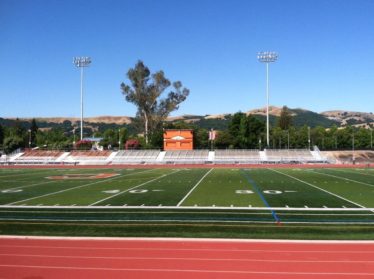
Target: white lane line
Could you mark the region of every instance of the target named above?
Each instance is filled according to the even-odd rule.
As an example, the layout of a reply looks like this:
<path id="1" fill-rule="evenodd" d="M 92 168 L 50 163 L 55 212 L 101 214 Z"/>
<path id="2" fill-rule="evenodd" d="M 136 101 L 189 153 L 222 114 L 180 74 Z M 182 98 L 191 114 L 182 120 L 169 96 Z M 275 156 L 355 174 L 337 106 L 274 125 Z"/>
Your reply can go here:
<path id="1" fill-rule="evenodd" d="M 315 185 L 297 178 L 287 174 L 281 172 L 274 169 L 268 169 L 270 170 L 283 175 L 289 177 L 302 183 L 310 186 L 324 192 L 336 197 L 350 203 L 360 207 L 363 208 L 367 208 L 359 204 L 345 198 L 341 196 L 334 193 L 328 191 Z"/>
<path id="2" fill-rule="evenodd" d="M 328 275 L 351 276 L 374 276 L 374 273 L 364 272 L 361 273 L 357 272 L 296 272 L 274 271 L 252 271 L 230 270 L 226 270 L 192 269 L 186 269 L 158 268 L 116 268 L 94 267 L 65 266 L 50 266 L 40 265 L 0 264 L 0 267 L 19 268 L 47 269 L 68 270 L 89 270 L 112 271 L 125 271 L 148 272 L 166 272 L 173 273 L 171 272 L 186 273 L 196 273 L 237 274 L 258 274 L 281 275 L 289 275 L 287 276 L 296 275 Z"/>
<path id="3" fill-rule="evenodd" d="M 61 246 L 51 245 L 21 245 L 1 244 L 0 248 L 20 248 L 65 250 L 67 249 L 92 251 L 90 250 L 105 251 L 111 250 L 122 251 L 194 251 L 199 252 L 203 251 L 208 252 L 231 252 L 276 253 L 293 253 L 298 254 L 302 253 L 313 254 L 319 254 L 323 253 L 330 254 L 346 254 L 350 255 L 363 254 L 367 254 L 369 258 L 374 252 L 373 250 L 367 250 L 361 249 L 370 245 L 374 245 L 374 240 L 306 240 L 256 239 L 225 239 L 205 238 L 199 239 L 185 238 L 176 238 L 176 239 L 156 237 L 152 239 L 145 237 L 138 239 L 134 237 L 126 237 L 122 238 L 114 237 L 111 239 L 108 237 L 65 237 L 31 236 L 0 236 L 0 239 L 10 239 L 63 240 L 77 241 L 86 240 L 90 240 L 94 241 L 105 240 L 111 241 L 116 240 L 125 243 L 136 243 L 144 241 L 148 241 L 151 243 L 155 241 L 182 242 L 199 243 L 201 242 L 220 243 L 280 243 L 307 244 L 309 248 L 300 250 L 276 249 L 230 248 L 226 248 L 222 247 L 218 248 L 205 248 L 201 246 L 193 248 L 178 248 L 156 247 L 117 247 L 109 246 L 103 247 L 72 245 L 74 244 Z M 308 249 L 316 244 L 337 244 L 337 246 L 344 244 L 352 244 L 358 249 L 354 250 L 345 249 L 341 250 L 328 249 L 325 245 L 325 249 L 310 249 Z"/>
<path id="4" fill-rule="evenodd" d="M 137 188 L 143 186 L 156 180 L 158 180 L 165 177 L 180 171 L 179 169 L 168 174 L 164 174 L 153 179 L 142 183 L 135 186 L 131 188 L 125 190 L 118 193 L 105 198 L 90 204 L 89 206 L 93 206 L 97 204 L 112 198 L 120 195 L 127 192 Z"/>
<path id="5" fill-rule="evenodd" d="M 139 172 L 122 175 L 121 175 L 114 177 L 86 184 L 70 188 L 54 192 L 26 199 L 18 201 L 13 202 L 6 205 L 12 205 L 23 202 L 31 200 L 48 196 L 61 193 L 64 192 L 77 189 L 80 188 L 89 186 L 113 180 L 127 176 L 154 170 L 155 169 L 150 169 L 152 170 L 141 171 Z"/>
<path id="6" fill-rule="evenodd" d="M 349 181 L 360 184 L 372 187 L 374 187 L 374 185 L 372 184 L 367 183 L 358 181 L 344 177 L 342 177 L 334 175 L 321 172 L 315 171 L 310 170 L 310 172 L 317 173 L 317 174 L 321 174 L 332 177 L 347 181 Z"/>
<path id="7" fill-rule="evenodd" d="M 250 262 L 264 262 L 295 263 L 374 263 L 374 260 L 301 260 L 297 259 L 293 260 L 291 259 L 285 260 L 271 259 L 267 259 L 229 258 L 209 258 L 187 257 L 142 257 L 120 256 L 77 256 L 69 255 L 65 256 L 61 255 L 30 254 L 22 254 L 6 253 L 2 253 L 0 256 L 25 257 L 48 258 L 63 258 L 86 259 L 104 259 L 127 260 L 164 260 L 168 261 L 173 260 L 180 260 L 185 261 L 189 260 L 198 261 L 227 261 Z"/>
<path id="8" fill-rule="evenodd" d="M 178 208 L 187 198 L 195 189 L 203 180 L 213 169 L 212 167 L 210 170 L 206 172 L 203 176 L 195 185 L 182 199 L 177 205 Z"/>
<path id="9" fill-rule="evenodd" d="M 353 252 L 358 253 L 369 253 L 373 254 L 374 250 L 363 250 L 362 247 L 367 247 L 367 245 L 374 245 L 374 240 L 308 240 L 274 239 L 234 239 L 212 238 L 195 238 L 161 237 L 86 237 L 88 236 L 80 237 L 76 236 L 72 237 L 60 236 L 45 236 L 17 235 L 0 235 L 0 240 L 18 239 L 29 240 L 73 240 L 77 241 L 88 240 L 100 241 L 103 240 L 112 242 L 114 240 L 119 240 L 123 243 L 137 243 L 145 241 L 155 242 L 156 241 L 184 243 L 189 242 L 203 243 L 207 242 L 226 243 L 226 242 L 233 243 L 296 243 L 308 244 L 308 247 L 317 244 L 353 244 L 359 249 Z M 8 244 L 6 245 L 0 244 L 0 247 L 35 248 L 71 248 L 80 249 L 79 247 L 73 246 L 66 247 L 68 246 L 35 245 L 12 245 Z M 352 253 L 352 250 L 339 250 L 338 253 Z M 93 247 L 87 249 L 113 249 L 109 247 L 103 247 L 99 248 Z M 328 250 L 320 250 L 320 253 L 327 252 L 334 252 L 330 249 Z M 313 252 L 303 248 L 302 252 Z M 230 248 L 229 251 L 236 251 L 239 249 L 233 248 L 235 249 Z M 116 247 L 115 249 L 128 249 L 126 248 L 122 248 Z M 142 249 L 132 247 L 131 249 Z M 296 252 L 298 251 L 292 250 L 290 252 Z M 201 248 L 197 248 L 197 250 L 201 250 Z M 223 249 L 219 248 L 220 252 Z M 280 251 L 286 251 L 285 249 Z M 178 250 L 182 248 L 177 248 Z M 274 249 L 270 251 L 274 251 Z"/>

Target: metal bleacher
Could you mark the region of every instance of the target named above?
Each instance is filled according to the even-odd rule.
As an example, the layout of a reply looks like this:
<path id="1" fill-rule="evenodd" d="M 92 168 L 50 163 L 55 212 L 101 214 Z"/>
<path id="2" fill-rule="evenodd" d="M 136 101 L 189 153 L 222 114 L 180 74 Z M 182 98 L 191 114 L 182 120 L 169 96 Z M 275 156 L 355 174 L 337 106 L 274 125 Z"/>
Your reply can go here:
<path id="1" fill-rule="evenodd" d="M 58 151 L 38 150 L 29 150 L 27 151 L 26 151 L 20 156 L 13 160 L 13 163 L 18 164 L 52 164 L 56 163 L 56 161 L 63 153 L 62 151 Z"/>
<path id="2" fill-rule="evenodd" d="M 204 162 L 208 161 L 209 150 L 179 150 L 177 151 L 166 151 L 165 154 L 163 161 L 167 163 L 180 163 L 197 164 L 206 163 Z"/>
<path id="3" fill-rule="evenodd" d="M 216 150 L 215 153 L 215 163 L 259 163 L 261 160 L 259 150 L 255 149 L 248 149 L 236 150 L 232 149 L 234 150 Z"/>
<path id="4" fill-rule="evenodd" d="M 311 162 L 316 160 L 310 150 L 306 149 L 268 149 L 264 152 L 266 153 L 267 161 L 272 162 L 285 162 L 283 163 L 292 162 Z"/>
<path id="5" fill-rule="evenodd" d="M 93 151 L 71 151 L 64 161 L 64 163 L 70 163 L 89 164 L 93 165 L 97 164 L 100 165 L 108 163 L 106 162 L 107 158 L 111 155 L 112 151 L 108 150 L 104 151 L 91 150 Z"/>
<path id="6" fill-rule="evenodd" d="M 122 150 L 117 152 L 116 157 L 115 155 L 112 159 L 112 164 L 131 164 L 150 163 L 155 163 L 160 152 L 159 150 Z"/>
<path id="7" fill-rule="evenodd" d="M 84 151 L 74 150 L 69 152 L 40 150 L 29 150 L 11 155 L 3 156 L 0 161 L 1 164 L 59 164 L 101 165 L 152 164 L 255 164 L 263 164 L 268 163 L 272 164 L 303 163 L 327 163 L 327 161 L 316 147 L 313 152 L 307 149 L 266 149 L 262 151 L 255 149 L 231 149 L 210 151 L 208 150 L 179 150 L 171 151 L 149 150 L 130 150 L 110 151 L 112 150 L 100 151 L 96 150 Z M 374 160 L 374 154 L 365 154 L 365 161 Z M 357 151 L 356 158 L 357 162 L 361 162 L 361 158 Z"/>

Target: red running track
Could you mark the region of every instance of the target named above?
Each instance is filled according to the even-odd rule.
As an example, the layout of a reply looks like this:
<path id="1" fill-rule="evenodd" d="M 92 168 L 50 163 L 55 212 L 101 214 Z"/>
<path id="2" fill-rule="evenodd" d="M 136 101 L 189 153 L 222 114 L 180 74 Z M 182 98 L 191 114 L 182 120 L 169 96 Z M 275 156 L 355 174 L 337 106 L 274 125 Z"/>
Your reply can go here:
<path id="1" fill-rule="evenodd" d="M 124 278 L 149 279 L 153 278 L 172 279 L 202 278 L 207 279 L 235 279 L 239 278 L 280 279 L 309 279 L 374 278 L 374 242 L 272 241 L 241 240 L 181 239 L 101 238 L 97 239 L 89 238 L 56 238 L 0 237 L 0 278 L 11 278 L 38 279 L 51 278 L 55 279 L 78 278 L 92 279 L 101 278 Z"/>

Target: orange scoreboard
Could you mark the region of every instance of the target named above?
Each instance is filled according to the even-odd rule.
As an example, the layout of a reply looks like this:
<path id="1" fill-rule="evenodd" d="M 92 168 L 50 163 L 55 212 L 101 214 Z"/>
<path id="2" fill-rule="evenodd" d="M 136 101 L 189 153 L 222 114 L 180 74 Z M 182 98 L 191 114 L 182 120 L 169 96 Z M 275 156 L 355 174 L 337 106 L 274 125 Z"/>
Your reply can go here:
<path id="1" fill-rule="evenodd" d="M 189 130 L 185 129 L 181 130 L 176 130 L 172 129 L 174 130 L 164 130 L 164 150 L 192 150 L 193 148 L 193 130 Z"/>

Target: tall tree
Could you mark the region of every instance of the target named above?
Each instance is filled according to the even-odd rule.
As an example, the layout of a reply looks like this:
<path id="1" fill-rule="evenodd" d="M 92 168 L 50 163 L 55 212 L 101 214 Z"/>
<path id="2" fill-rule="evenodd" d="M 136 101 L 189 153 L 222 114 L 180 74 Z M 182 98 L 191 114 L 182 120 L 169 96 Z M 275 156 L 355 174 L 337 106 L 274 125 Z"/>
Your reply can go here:
<path id="1" fill-rule="evenodd" d="M 144 133 L 146 144 L 148 144 L 148 137 L 155 130 L 161 126 L 162 121 L 166 119 L 170 112 L 179 109 L 179 104 L 185 100 L 189 94 L 189 90 L 183 87 L 181 82 L 177 81 L 172 83 L 166 78 L 163 71 L 159 71 L 153 74 L 152 75 L 148 67 L 144 65 L 142 61 L 138 61 L 134 68 L 132 68 L 127 72 L 127 76 L 130 81 L 130 85 L 121 82 L 121 87 L 122 93 L 125 97 L 126 101 L 130 102 L 136 105 L 138 109 L 137 113 L 137 117 L 140 118 L 144 125 Z M 172 85 L 173 89 L 169 92 L 165 98 L 161 98 L 161 95 Z"/>
<path id="2" fill-rule="evenodd" d="M 36 135 L 38 130 L 38 127 L 36 123 L 36 121 L 33 117 L 30 128 L 30 135 L 31 139 L 30 137 L 31 143 L 32 145 L 35 144 Z"/>
<path id="3" fill-rule="evenodd" d="M 4 137 L 4 130 L 2 125 L 0 123 L 0 145 L 4 144 L 3 143 Z"/>
<path id="4" fill-rule="evenodd" d="M 287 130 L 292 124 L 292 116 L 290 112 L 287 107 L 288 106 L 283 106 L 282 108 L 278 122 L 278 126 L 283 130 Z"/>

